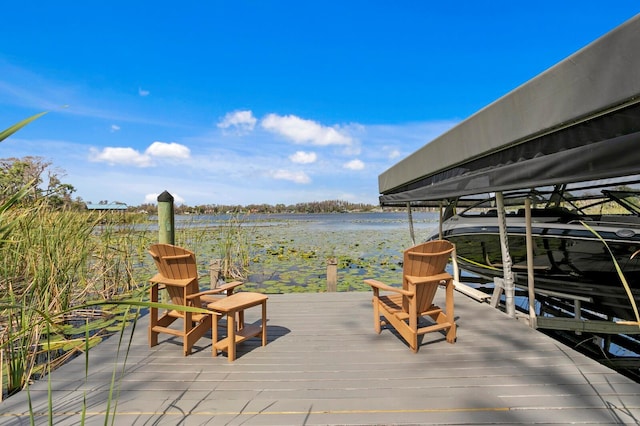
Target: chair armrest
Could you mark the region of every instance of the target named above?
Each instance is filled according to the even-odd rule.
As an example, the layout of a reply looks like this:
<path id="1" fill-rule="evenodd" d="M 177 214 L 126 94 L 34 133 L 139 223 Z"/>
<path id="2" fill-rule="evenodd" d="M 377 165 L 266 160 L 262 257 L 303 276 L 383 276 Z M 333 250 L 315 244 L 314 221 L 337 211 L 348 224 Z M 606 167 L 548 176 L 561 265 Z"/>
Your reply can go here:
<path id="1" fill-rule="evenodd" d="M 214 289 L 202 291 L 197 293 L 191 294 L 187 296 L 187 299 L 190 299 L 202 296 L 214 294 L 218 294 L 232 290 L 244 283 L 240 281 L 235 281 L 233 282 L 227 283 L 221 286 Z"/>
<path id="2" fill-rule="evenodd" d="M 243 282 L 241 281 L 235 281 L 227 283 L 226 283 L 220 286 L 213 290 L 226 291 L 231 290 L 243 284 Z"/>
<path id="3" fill-rule="evenodd" d="M 392 287 L 377 280 L 373 279 L 364 280 L 365 283 L 380 290 L 393 292 L 401 294 L 410 297 L 414 295 L 414 293 L 410 291 L 405 290 L 401 288 Z"/>

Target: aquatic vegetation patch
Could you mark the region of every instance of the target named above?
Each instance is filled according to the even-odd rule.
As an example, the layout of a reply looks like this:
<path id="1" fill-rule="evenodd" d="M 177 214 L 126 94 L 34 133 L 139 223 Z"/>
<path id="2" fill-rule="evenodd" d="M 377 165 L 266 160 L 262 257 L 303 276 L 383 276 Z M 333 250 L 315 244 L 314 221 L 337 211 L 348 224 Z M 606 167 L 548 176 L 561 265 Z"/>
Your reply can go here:
<path id="1" fill-rule="evenodd" d="M 326 291 L 327 270 L 327 259 L 333 258 L 337 259 L 338 291 L 365 291 L 370 289 L 361 282 L 366 278 L 378 278 L 391 284 L 400 282 L 399 274 L 402 268 L 402 252 L 407 246 L 408 234 L 398 230 L 345 232 L 309 230 L 304 224 L 291 224 L 277 228 L 278 232 L 273 229 L 256 229 L 250 257 L 248 280 L 243 287 L 247 290 L 269 293 L 298 292 L 319 292 Z"/>

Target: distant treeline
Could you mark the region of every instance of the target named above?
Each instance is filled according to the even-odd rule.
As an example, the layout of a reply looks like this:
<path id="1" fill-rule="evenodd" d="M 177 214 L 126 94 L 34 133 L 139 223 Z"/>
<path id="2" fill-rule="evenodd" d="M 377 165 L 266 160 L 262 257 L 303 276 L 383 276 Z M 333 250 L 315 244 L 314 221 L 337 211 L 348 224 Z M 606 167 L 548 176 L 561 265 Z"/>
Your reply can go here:
<path id="1" fill-rule="evenodd" d="M 176 214 L 214 214 L 237 213 L 260 213 L 264 214 L 285 213 L 332 213 L 355 212 L 367 212 L 379 209 L 379 206 L 361 203 L 351 203 L 346 201 L 336 200 L 323 201 L 300 203 L 293 205 L 278 204 L 274 205 L 266 204 L 250 204 L 245 206 L 237 205 L 199 205 L 195 206 L 179 205 L 174 206 L 174 210 Z M 129 211 L 139 212 L 143 211 L 150 214 L 157 213 L 157 204 L 143 204 L 139 206 L 128 206 Z"/>

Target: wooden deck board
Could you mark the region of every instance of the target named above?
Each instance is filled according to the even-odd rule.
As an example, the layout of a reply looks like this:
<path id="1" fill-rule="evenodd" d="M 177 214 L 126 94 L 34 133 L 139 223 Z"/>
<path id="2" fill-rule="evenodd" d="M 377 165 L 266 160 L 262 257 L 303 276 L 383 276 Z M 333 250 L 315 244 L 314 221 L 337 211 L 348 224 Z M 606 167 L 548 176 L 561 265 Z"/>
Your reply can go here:
<path id="1" fill-rule="evenodd" d="M 49 385 L 53 396 L 53 421 L 56 425 L 79 424 L 83 405 L 86 409 L 86 424 L 104 424 L 113 368 L 126 373 L 118 378 L 117 397 L 109 407 L 117 425 L 234 424 L 278 425 L 299 424 L 515 424 L 538 423 L 555 424 L 578 423 L 640 424 L 640 385 L 487 306 L 461 295 L 456 295 L 456 315 L 459 327 L 457 344 L 448 344 L 441 333 L 427 335 L 416 355 L 389 328 L 378 335 L 374 332 L 370 293 L 270 294 L 268 304 L 268 345 L 261 348 L 259 339 L 251 339 L 238 346 L 238 358 L 230 364 L 225 355 L 212 358 L 210 335 L 196 343 L 193 354 L 183 358 L 180 341 L 161 334 L 159 346 L 147 347 L 147 317 L 142 317 L 136 326 L 126 363 L 122 354 L 116 359 L 118 337 L 111 337 L 90 352 L 90 367 L 86 380 L 83 356 L 53 372 L 50 385 L 45 379 L 29 387 L 36 424 L 47 424 Z M 0 424 L 30 424 L 26 391 L 0 402 Z M 247 321 L 258 321 L 259 310 L 247 310 Z"/>

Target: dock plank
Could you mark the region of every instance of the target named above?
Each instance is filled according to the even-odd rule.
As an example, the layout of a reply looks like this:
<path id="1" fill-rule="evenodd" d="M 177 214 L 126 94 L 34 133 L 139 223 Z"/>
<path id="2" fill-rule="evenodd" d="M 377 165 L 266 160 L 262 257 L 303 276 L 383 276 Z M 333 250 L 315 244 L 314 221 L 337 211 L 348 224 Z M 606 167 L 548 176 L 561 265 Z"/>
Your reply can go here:
<path id="1" fill-rule="evenodd" d="M 84 357 L 77 358 L 52 373 L 51 380 L 36 381 L 29 389 L 0 403 L 0 423 L 8 425 L 30 424 L 29 395 L 35 424 L 48 424 L 48 393 L 53 394 L 52 422 L 58 425 L 78 424 L 85 406 L 85 424 L 104 424 L 108 409 L 116 425 L 235 424 L 277 425 L 300 424 L 588 424 L 638 424 L 640 420 L 640 385 L 492 308 L 460 294 L 456 299 L 458 343 L 451 345 L 438 332 L 426 335 L 417 355 L 390 329 L 384 329 L 379 336 L 373 330 L 371 293 L 345 293 L 269 295 L 268 307 L 268 346 L 262 347 L 259 339 L 250 339 L 238 346 L 237 360 L 229 364 L 225 355 L 212 358 L 210 334 L 196 343 L 193 354 L 183 358 L 180 342 L 171 336 L 161 336 L 159 345 L 149 349 L 147 342 L 148 317 L 138 319 L 125 362 L 124 354 L 117 355 L 118 336 L 111 337 L 90 351 L 90 367 L 85 379 Z M 114 368 L 118 377 L 111 406 L 108 402 Z M 246 311 L 248 322 L 258 322 L 259 312 Z M 122 342 L 128 344 L 128 334 Z"/>

